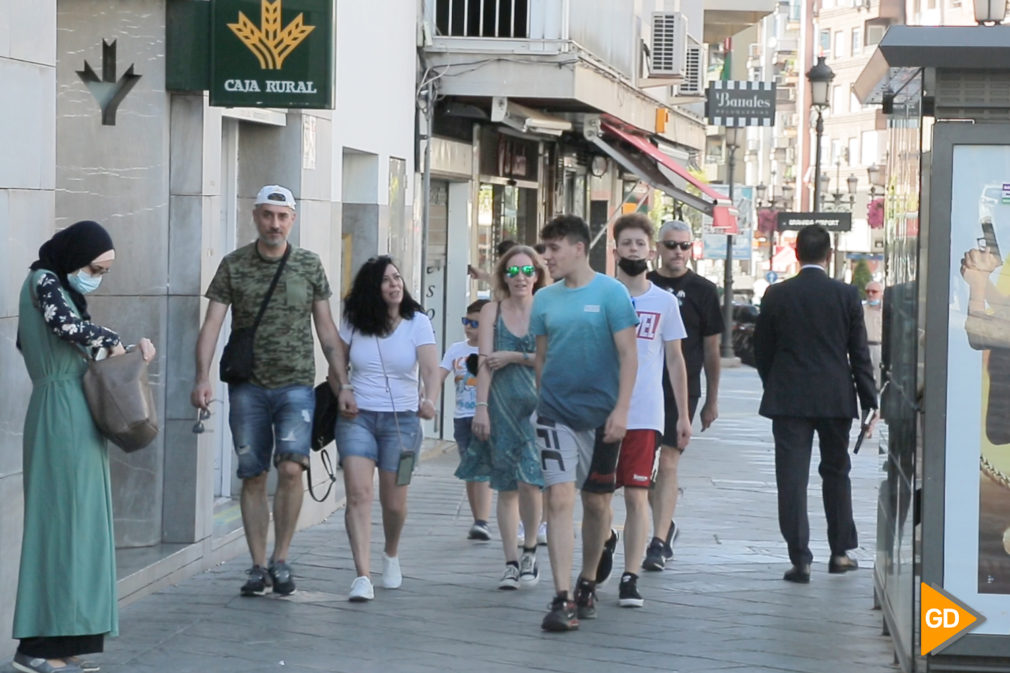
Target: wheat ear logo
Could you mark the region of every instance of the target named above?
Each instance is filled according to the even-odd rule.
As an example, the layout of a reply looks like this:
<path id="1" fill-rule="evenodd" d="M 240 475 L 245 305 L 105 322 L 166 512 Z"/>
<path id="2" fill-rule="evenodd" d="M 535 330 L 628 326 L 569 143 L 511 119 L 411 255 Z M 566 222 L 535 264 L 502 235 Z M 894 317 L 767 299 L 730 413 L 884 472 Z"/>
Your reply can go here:
<path id="1" fill-rule="evenodd" d="M 281 0 L 261 0 L 261 24 L 258 28 L 244 13 L 239 12 L 238 22 L 226 24 L 257 58 L 262 70 L 280 70 L 286 58 L 316 27 L 304 24 L 303 13 L 299 13 L 285 28 L 281 29 Z"/>

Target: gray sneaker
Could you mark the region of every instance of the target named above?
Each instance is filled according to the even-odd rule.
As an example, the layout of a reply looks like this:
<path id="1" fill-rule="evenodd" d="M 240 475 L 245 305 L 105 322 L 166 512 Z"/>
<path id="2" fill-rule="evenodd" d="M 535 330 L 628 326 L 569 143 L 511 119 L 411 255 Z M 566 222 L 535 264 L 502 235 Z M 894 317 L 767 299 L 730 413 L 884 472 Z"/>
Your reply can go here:
<path id="1" fill-rule="evenodd" d="M 271 562 L 268 572 L 273 586 L 273 592 L 283 596 L 292 595 L 295 591 L 295 585 L 292 572 L 288 563 L 284 561 Z"/>
<path id="2" fill-rule="evenodd" d="M 250 577 L 242 587 L 240 591 L 242 596 L 262 596 L 266 594 L 266 589 L 271 583 L 271 579 L 268 571 L 261 566 L 257 565 L 253 565 L 246 573 Z"/>
<path id="3" fill-rule="evenodd" d="M 539 580 L 539 571 L 535 553 L 525 551 L 521 554 L 519 566 L 519 582 L 524 586 L 528 587 L 536 585 Z"/>
<path id="4" fill-rule="evenodd" d="M 12 664 L 13 668 L 24 673 L 83 673 L 83 669 L 78 665 L 66 660 L 64 667 L 54 667 L 44 658 L 32 657 L 16 651 Z"/>
<path id="5" fill-rule="evenodd" d="M 497 587 L 502 590 L 515 590 L 519 588 L 519 584 L 520 578 L 519 569 L 516 565 L 510 564 L 506 564 L 504 573 Z"/>

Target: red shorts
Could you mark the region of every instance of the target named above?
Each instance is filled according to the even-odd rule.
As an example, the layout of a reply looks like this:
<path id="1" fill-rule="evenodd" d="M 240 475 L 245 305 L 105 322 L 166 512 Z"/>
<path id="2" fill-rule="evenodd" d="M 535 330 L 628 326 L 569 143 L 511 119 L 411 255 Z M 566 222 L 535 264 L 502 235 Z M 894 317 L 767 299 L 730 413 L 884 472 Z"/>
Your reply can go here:
<path id="1" fill-rule="evenodd" d="M 657 452 L 662 435 L 658 431 L 647 429 L 636 429 L 627 431 L 621 444 L 616 474 L 616 487 L 636 487 L 647 488 L 651 486 L 656 469 Z"/>

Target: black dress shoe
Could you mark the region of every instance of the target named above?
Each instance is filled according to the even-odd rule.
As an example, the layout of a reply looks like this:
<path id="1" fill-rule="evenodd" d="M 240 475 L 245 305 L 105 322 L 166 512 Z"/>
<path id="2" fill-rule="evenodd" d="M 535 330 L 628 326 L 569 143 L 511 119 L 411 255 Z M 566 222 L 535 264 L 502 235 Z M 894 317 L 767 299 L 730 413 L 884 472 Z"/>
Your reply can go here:
<path id="1" fill-rule="evenodd" d="M 805 584 L 810 582 L 810 564 L 800 564 L 798 565 L 794 565 L 783 575 L 783 579 L 786 581 Z"/>
<path id="2" fill-rule="evenodd" d="M 829 573 L 835 574 L 839 574 L 858 569 L 858 561 L 844 553 L 843 555 L 831 556 L 828 566 Z"/>

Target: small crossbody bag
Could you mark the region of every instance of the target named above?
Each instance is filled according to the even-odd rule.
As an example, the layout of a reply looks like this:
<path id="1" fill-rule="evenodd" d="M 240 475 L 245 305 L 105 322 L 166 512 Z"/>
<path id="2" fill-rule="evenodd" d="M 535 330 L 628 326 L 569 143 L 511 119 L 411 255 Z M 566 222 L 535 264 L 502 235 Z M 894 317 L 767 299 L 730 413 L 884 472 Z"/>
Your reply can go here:
<path id="1" fill-rule="evenodd" d="M 379 355 L 380 363 L 385 381 L 386 390 L 389 397 L 394 416 L 394 421 L 397 428 L 397 435 L 400 445 L 400 454 L 397 466 L 396 481 L 396 486 L 405 486 L 410 484 L 417 456 L 415 450 L 407 450 L 404 445 L 395 404 L 387 372 L 379 343 L 380 339 L 376 336 L 376 348 Z"/>
<path id="2" fill-rule="evenodd" d="M 222 381 L 229 384 L 236 384 L 246 382 L 252 377 L 254 368 L 254 342 L 255 334 L 269 303 L 291 251 L 291 246 L 289 243 L 274 275 L 266 294 L 263 299 L 253 325 L 249 327 L 232 330 L 222 353 L 219 365 L 219 376 Z"/>

